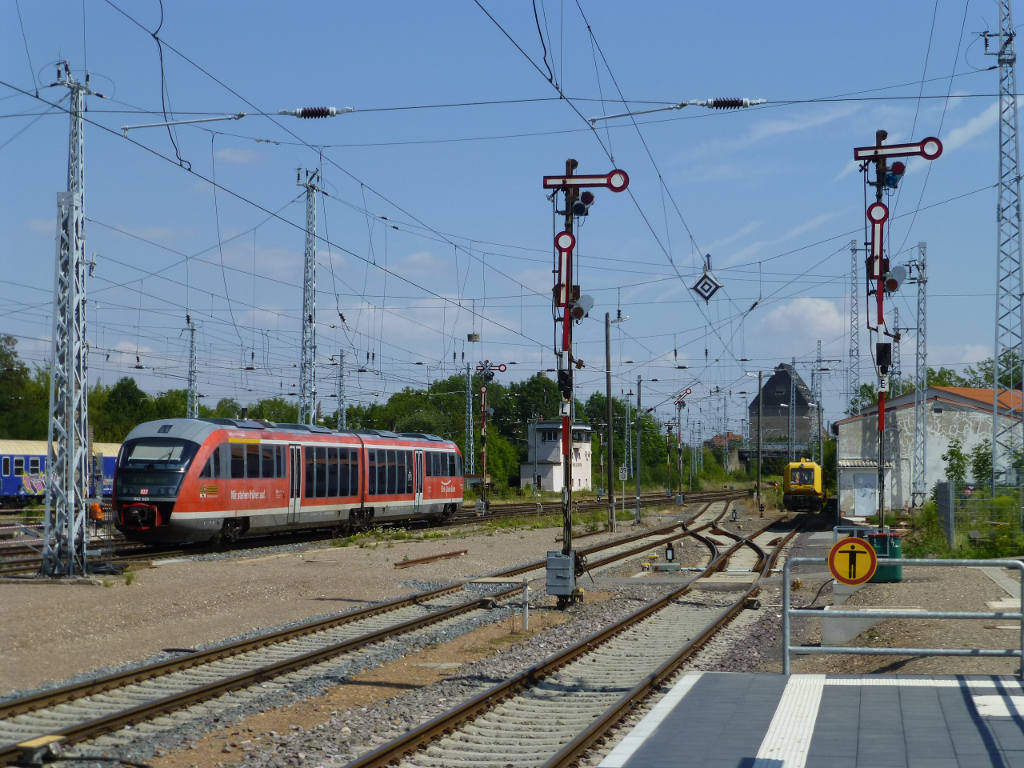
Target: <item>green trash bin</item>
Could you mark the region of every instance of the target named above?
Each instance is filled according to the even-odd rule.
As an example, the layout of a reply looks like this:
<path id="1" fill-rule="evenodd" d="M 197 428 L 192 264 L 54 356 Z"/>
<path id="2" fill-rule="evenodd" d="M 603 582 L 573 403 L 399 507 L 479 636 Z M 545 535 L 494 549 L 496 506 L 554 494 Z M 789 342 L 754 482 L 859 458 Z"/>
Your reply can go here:
<path id="1" fill-rule="evenodd" d="M 878 563 L 875 573 L 869 581 L 875 583 L 901 582 L 902 578 L 902 566 L 892 562 L 902 559 L 900 533 L 882 532 L 875 532 L 867 535 L 867 539 L 875 551 L 878 558 Z"/>

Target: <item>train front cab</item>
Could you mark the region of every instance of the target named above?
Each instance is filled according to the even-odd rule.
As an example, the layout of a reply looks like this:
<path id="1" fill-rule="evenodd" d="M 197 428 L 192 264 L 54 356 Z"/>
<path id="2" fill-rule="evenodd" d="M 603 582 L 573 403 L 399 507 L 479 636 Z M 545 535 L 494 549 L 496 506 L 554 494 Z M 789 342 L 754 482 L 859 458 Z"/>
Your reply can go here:
<path id="1" fill-rule="evenodd" d="M 783 487 L 783 508 L 790 511 L 819 513 L 822 509 L 824 500 L 822 488 L 822 480 L 821 467 L 816 463 L 803 458 L 800 462 L 792 462 L 788 464 L 785 471 Z"/>
<path id="2" fill-rule="evenodd" d="M 118 529 L 128 537 L 152 540 L 162 538 L 168 527 L 185 475 L 200 446 L 195 442 L 175 437 L 149 436 L 144 435 L 125 441 L 119 453 L 114 475 L 114 504 Z"/>

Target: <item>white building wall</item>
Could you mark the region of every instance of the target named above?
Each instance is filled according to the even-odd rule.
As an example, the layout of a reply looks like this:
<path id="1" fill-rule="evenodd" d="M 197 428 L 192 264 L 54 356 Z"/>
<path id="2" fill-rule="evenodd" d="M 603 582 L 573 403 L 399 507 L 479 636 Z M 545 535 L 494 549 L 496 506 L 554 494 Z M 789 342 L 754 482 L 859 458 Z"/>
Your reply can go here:
<path id="1" fill-rule="evenodd" d="M 536 475 L 540 477 L 540 490 L 560 492 L 563 488 L 564 474 L 561 459 L 561 424 L 554 422 L 540 422 L 540 424 L 530 423 L 528 429 L 528 461 L 520 465 L 520 488 L 534 488 Z M 574 491 L 591 490 L 592 460 L 591 430 L 577 425 L 572 429 L 575 435 L 582 438 L 573 441 L 572 454 L 572 479 Z"/>
<path id="2" fill-rule="evenodd" d="M 945 464 L 942 457 L 954 439 L 959 440 L 966 455 L 985 440 L 992 440 L 992 415 L 978 409 L 932 400 L 928 404 L 925 484 L 928 495 L 936 483 L 945 480 Z M 892 491 L 887 494 L 887 509 L 900 509 L 912 502 L 914 410 L 912 406 L 899 408 L 886 414 L 886 464 L 892 467 L 887 472 L 886 483 Z M 837 450 L 839 459 L 865 459 L 877 462 L 878 450 L 877 413 L 839 423 Z M 853 513 L 853 474 L 871 470 L 841 468 L 839 480 L 841 514 Z M 973 478 L 976 483 L 985 479 Z"/>

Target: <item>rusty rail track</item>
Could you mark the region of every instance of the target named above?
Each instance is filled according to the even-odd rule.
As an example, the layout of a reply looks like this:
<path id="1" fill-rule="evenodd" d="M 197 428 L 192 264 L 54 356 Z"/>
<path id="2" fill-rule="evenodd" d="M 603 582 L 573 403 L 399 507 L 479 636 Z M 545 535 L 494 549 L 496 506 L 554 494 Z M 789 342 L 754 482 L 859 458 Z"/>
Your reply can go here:
<path id="1" fill-rule="evenodd" d="M 213 683 L 195 686 L 142 704 L 137 703 L 116 712 L 85 718 L 75 724 L 26 737 L 15 742 L 0 745 L 0 764 L 19 758 L 22 741 L 43 736 L 59 737 L 65 746 L 190 705 L 374 643 L 384 638 L 407 632 L 477 609 L 489 607 L 495 601 L 521 594 L 521 586 L 516 586 L 478 597 L 367 633 L 220 679 Z M 462 589 L 461 583 L 408 596 L 377 605 L 206 650 L 187 653 L 181 657 L 14 700 L 0 706 L 0 727 L 14 718 L 73 702 L 75 707 L 85 707 L 88 697 L 104 694 L 108 697 L 121 688 L 263 649 L 270 646 L 325 631 L 409 606 L 419 606 Z M 582 551 L 586 555 L 629 544 L 642 539 L 654 539 L 645 546 L 632 547 L 595 563 L 594 567 L 664 543 L 663 533 L 677 539 L 679 523 L 664 526 L 601 544 Z M 544 559 L 500 571 L 496 575 L 518 575 L 545 567 Z"/>
<path id="2" fill-rule="evenodd" d="M 670 606 L 694 588 L 696 580 L 646 605 L 625 619 L 594 634 L 468 700 L 455 708 L 411 730 L 402 737 L 378 748 L 349 763 L 348 768 L 373 768 L 401 764 L 405 757 L 418 754 L 423 757 L 420 763 L 445 764 L 445 760 L 437 755 L 443 750 L 439 741 L 465 724 L 494 710 L 520 692 L 540 683 L 566 666 L 592 652 Z M 646 675 L 544 763 L 545 768 L 563 768 L 572 764 L 596 742 L 603 737 L 648 693 L 677 670 L 680 666 L 741 611 L 748 598 L 755 596 L 760 588 L 758 581 L 767 573 L 781 549 L 797 531 L 795 527 L 768 557 L 758 559 L 761 566 L 751 587 L 747 589 L 724 611 L 695 637 L 671 654 L 652 672 Z M 714 555 L 699 577 L 709 576 L 720 568 L 733 552 L 747 544 L 748 539 L 739 536 L 725 552 L 717 555 L 717 546 L 707 537 L 691 529 L 688 533 L 702 540 Z M 420 750 L 436 742 L 438 754 L 423 756 Z M 751 536 L 758 536 L 772 526 L 768 525 Z"/>

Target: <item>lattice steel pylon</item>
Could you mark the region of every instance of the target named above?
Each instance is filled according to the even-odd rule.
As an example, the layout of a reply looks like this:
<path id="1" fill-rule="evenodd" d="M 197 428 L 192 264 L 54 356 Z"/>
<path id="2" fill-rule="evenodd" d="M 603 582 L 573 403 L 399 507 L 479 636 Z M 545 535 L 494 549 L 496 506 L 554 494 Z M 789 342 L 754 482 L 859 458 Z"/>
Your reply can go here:
<path id="1" fill-rule="evenodd" d="M 1024 425 L 1020 400 L 1000 405 L 1000 390 L 1021 390 L 1023 353 L 1022 345 L 1024 321 L 1021 295 L 1023 291 L 1019 160 L 1014 38 L 1010 0 L 999 0 L 1000 26 L 998 35 L 990 35 L 998 40 L 997 56 L 1000 82 L 999 113 L 999 172 L 997 214 L 998 249 L 997 253 L 996 314 L 993 368 L 992 484 L 993 492 L 998 478 L 1006 479 L 1014 456 L 1024 445 Z M 988 48 L 990 34 L 985 33 L 985 43 Z M 1022 479 L 1017 472 L 1016 483 L 1019 487 Z"/>
<path id="2" fill-rule="evenodd" d="M 790 383 L 789 392 L 788 417 L 787 429 L 788 435 L 788 460 L 791 462 L 795 460 L 796 400 L 795 369 L 796 360 L 794 356 L 792 360 L 789 376 Z"/>
<path id="3" fill-rule="evenodd" d="M 344 350 L 340 350 L 337 389 L 338 406 L 337 415 L 337 429 L 342 430 L 347 429 L 347 409 L 345 379 L 345 355 Z"/>
<path id="4" fill-rule="evenodd" d="M 43 574 L 68 576 L 86 573 L 86 528 L 90 455 L 87 394 L 86 287 L 86 269 L 84 246 L 84 95 L 92 93 L 87 83 L 77 82 L 64 61 L 62 78 L 56 83 L 70 89 L 70 119 L 67 190 L 58 195 L 57 237 L 54 294 L 52 355 L 50 385 L 50 416 L 48 430 L 47 487 L 42 568 Z"/>
<path id="5" fill-rule="evenodd" d="M 463 460 L 468 470 L 467 474 L 475 474 L 475 454 L 472 399 L 472 377 L 469 364 L 467 364 L 465 375 L 465 453 Z"/>
<path id="6" fill-rule="evenodd" d="M 814 400 L 809 417 L 814 430 L 812 438 L 813 449 L 811 459 L 821 464 L 823 459 L 822 439 L 822 429 L 819 421 L 820 405 L 822 401 L 822 376 L 823 370 L 822 343 L 819 338 L 816 345 L 816 361 L 815 368 L 812 372 L 812 395 Z"/>
<path id="7" fill-rule="evenodd" d="M 197 362 L 195 340 L 196 327 L 192 320 L 190 315 L 187 315 L 187 329 L 189 333 L 189 361 L 187 385 L 187 418 L 198 418 L 198 397 L 197 374 Z"/>
<path id="8" fill-rule="evenodd" d="M 921 507 L 927 496 L 926 468 L 927 464 L 927 410 L 926 406 L 927 372 L 926 296 L 927 277 L 926 264 L 927 245 L 923 242 L 918 242 L 918 259 L 915 265 L 917 273 L 915 280 L 917 284 L 917 328 L 914 383 L 915 391 L 913 448 L 912 455 L 912 503 L 915 508 Z"/>
<path id="9" fill-rule="evenodd" d="M 860 380 L 859 359 L 860 361 L 859 340 L 860 325 L 859 318 L 858 296 L 861 290 L 861 284 L 858 280 L 858 273 L 857 240 L 850 240 L 850 247 L 851 257 L 850 312 L 849 339 L 847 377 L 848 406 L 859 394 Z"/>
<path id="10" fill-rule="evenodd" d="M 314 423 L 316 411 L 316 380 L 315 373 L 316 339 L 316 193 L 318 189 L 319 171 L 307 171 L 305 182 L 298 178 L 296 183 L 306 189 L 306 224 L 304 265 L 301 355 L 300 360 L 299 404 L 298 415 L 299 423 L 310 425 Z"/>

